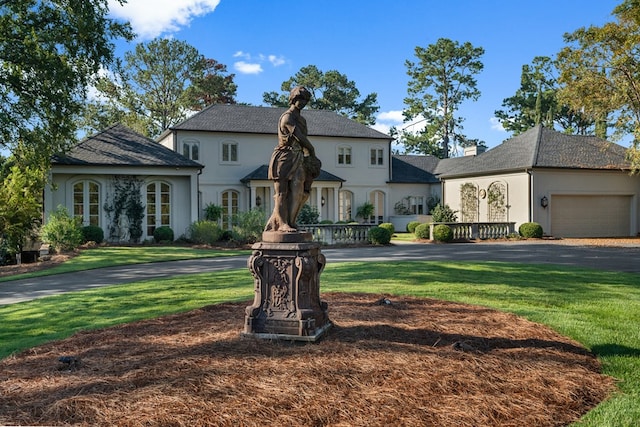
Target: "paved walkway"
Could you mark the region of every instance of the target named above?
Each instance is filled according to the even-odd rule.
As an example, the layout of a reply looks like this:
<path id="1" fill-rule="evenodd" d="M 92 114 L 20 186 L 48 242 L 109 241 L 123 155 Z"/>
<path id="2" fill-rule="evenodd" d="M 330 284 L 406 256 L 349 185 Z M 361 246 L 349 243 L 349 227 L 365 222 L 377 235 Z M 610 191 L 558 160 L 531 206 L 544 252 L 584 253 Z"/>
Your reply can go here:
<path id="1" fill-rule="evenodd" d="M 557 242 L 541 241 L 527 241 L 526 242 L 431 244 L 401 243 L 388 247 L 323 248 L 322 252 L 326 257 L 328 263 L 350 261 L 428 260 L 433 261 L 459 260 L 470 261 L 499 261 L 529 263 L 570 265 L 607 270 L 640 273 L 640 246 L 611 247 L 571 246 Z M 143 280 L 237 268 L 246 268 L 247 256 L 240 257 L 225 257 L 130 265 L 54 275 L 30 279 L 0 282 L 0 306 L 67 292 L 94 288 Z"/>

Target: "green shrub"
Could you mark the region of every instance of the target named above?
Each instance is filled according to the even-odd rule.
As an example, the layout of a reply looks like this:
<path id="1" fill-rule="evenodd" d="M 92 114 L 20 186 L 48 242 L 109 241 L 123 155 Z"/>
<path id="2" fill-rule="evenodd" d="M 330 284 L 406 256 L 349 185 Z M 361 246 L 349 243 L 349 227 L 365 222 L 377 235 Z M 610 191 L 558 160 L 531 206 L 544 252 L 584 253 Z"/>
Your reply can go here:
<path id="1" fill-rule="evenodd" d="M 93 225 L 87 225 L 89 226 L 82 227 L 83 243 L 92 242 L 99 244 L 103 242 L 104 238 L 104 231 L 99 226 Z"/>
<path id="2" fill-rule="evenodd" d="M 379 227 L 387 229 L 390 232 L 391 236 L 395 233 L 395 228 L 393 224 L 391 223 L 383 223 L 379 224 Z"/>
<path id="3" fill-rule="evenodd" d="M 154 239 L 156 243 L 163 242 L 173 242 L 174 238 L 174 233 L 170 226 L 162 226 L 156 228 L 153 233 Z"/>
<path id="4" fill-rule="evenodd" d="M 187 234 L 188 239 L 193 242 L 199 244 L 206 244 L 211 245 L 220 240 L 223 232 L 217 222 L 206 220 L 201 220 L 195 222 L 190 225 Z"/>
<path id="5" fill-rule="evenodd" d="M 430 239 L 430 224 L 426 223 L 422 223 L 422 224 L 417 225 L 414 230 L 414 233 L 417 239 L 423 239 L 427 240 Z"/>
<path id="6" fill-rule="evenodd" d="M 233 239 L 241 243 L 253 243 L 260 240 L 266 223 L 265 214 L 261 208 L 255 208 L 248 211 L 242 212 L 235 215 L 234 214 L 232 232 L 233 230 Z"/>
<path id="7" fill-rule="evenodd" d="M 456 216 L 457 211 L 452 210 L 448 205 L 437 204 L 431 212 L 433 222 L 457 222 L 457 214 Z"/>
<path id="8" fill-rule="evenodd" d="M 391 239 L 392 234 L 389 229 L 378 226 L 377 227 L 373 227 L 369 230 L 368 237 L 370 242 L 374 244 L 379 244 L 384 245 L 389 243 Z"/>
<path id="9" fill-rule="evenodd" d="M 406 231 L 410 233 L 415 233 L 415 230 L 417 226 L 421 224 L 419 221 L 412 221 L 408 223 L 406 227 Z"/>
<path id="10" fill-rule="evenodd" d="M 49 219 L 46 224 L 42 227 L 41 236 L 43 241 L 50 244 L 51 248 L 64 251 L 73 250 L 82 244 L 83 240 L 82 225 L 81 227 L 80 218 L 74 218 L 70 216 L 66 208 L 62 206 L 58 206 L 58 208 L 51 214 Z"/>
<path id="11" fill-rule="evenodd" d="M 333 224 L 333 221 L 329 219 L 325 219 L 325 220 L 320 221 L 320 224 L 331 225 Z"/>
<path id="12" fill-rule="evenodd" d="M 205 206 L 204 212 L 205 210 L 205 219 L 207 220 L 216 222 L 222 217 L 223 209 L 222 207 L 211 203 L 210 203 Z"/>
<path id="13" fill-rule="evenodd" d="M 453 232 L 451 228 L 447 225 L 443 224 L 439 224 L 434 227 L 434 240 L 440 242 L 449 242 L 453 240 Z"/>
<path id="14" fill-rule="evenodd" d="M 543 238 L 543 230 L 540 224 L 533 222 L 528 222 L 520 225 L 519 228 L 519 234 L 526 238 Z"/>
<path id="15" fill-rule="evenodd" d="M 317 224 L 319 220 L 319 213 L 316 207 L 308 204 L 304 204 L 301 209 L 297 217 L 297 224 Z"/>

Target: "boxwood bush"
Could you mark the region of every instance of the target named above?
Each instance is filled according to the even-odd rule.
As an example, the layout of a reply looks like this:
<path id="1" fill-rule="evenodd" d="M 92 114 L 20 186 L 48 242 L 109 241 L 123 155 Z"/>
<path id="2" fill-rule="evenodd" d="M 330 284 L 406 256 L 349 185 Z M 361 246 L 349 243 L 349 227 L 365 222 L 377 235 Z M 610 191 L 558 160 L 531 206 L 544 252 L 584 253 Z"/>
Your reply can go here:
<path id="1" fill-rule="evenodd" d="M 386 228 L 378 226 L 377 227 L 373 227 L 369 230 L 368 237 L 370 242 L 374 244 L 386 245 L 390 242 L 392 233 Z"/>
<path id="2" fill-rule="evenodd" d="M 93 225 L 89 225 L 83 227 L 81 231 L 83 236 L 83 243 L 92 242 L 99 244 L 103 242 L 104 238 L 104 231 L 99 226 Z"/>
<path id="3" fill-rule="evenodd" d="M 519 233 L 522 237 L 529 238 L 542 238 L 543 234 L 543 230 L 540 224 L 533 222 L 529 222 L 519 225 Z"/>
<path id="4" fill-rule="evenodd" d="M 174 238 L 174 233 L 172 229 L 168 226 L 163 226 L 155 228 L 153 235 L 155 243 L 166 242 L 173 242 Z"/>
<path id="5" fill-rule="evenodd" d="M 415 227 L 414 232 L 416 238 L 421 239 L 429 240 L 430 238 L 430 224 L 426 223 L 422 223 Z"/>
<path id="6" fill-rule="evenodd" d="M 440 242 L 451 242 L 453 239 L 453 232 L 451 228 L 447 225 L 443 224 L 439 224 L 434 227 L 434 240 Z"/>
<path id="7" fill-rule="evenodd" d="M 419 221 L 412 221 L 408 223 L 406 227 L 406 231 L 410 233 L 415 233 L 415 228 L 421 224 Z"/>
<path id="8" fill-rule="evenodd" d="M 395 233 L 395 228 L 393 224 L 391 223 L 383 223 L 379 224 L 379 227 L 387 229 L 390 232 L 391 236 Z"/>

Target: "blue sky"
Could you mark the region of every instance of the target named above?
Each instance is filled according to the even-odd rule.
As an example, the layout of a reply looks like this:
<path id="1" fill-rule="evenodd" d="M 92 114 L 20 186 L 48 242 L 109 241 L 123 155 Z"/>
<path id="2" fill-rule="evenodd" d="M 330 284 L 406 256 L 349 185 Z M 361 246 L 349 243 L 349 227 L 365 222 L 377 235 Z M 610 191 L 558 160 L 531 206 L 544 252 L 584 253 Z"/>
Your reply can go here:
<path id="1" fill-rule="evenodd" d="M 227 65 L 228 71 L 235 74 L 238 101 L 262 106 L 262 93 L 269 91 L 280 91 L 280 85 L 304 66 L 315 65 L 322 71 L 337 70 L 355 82 L 362 96 L 376 91 L 380 108 L 375 128 L 386 133 L 391 125 L 401 126 L 407 83 L 405 60 L 415 60 L 415 46 L 425 47 L 442 37 L 484 48 L 484 71 L 477 76 L 481 97 L 477 102 L 467 101 L 458 112 L 464 118 L 464 133 L 469 137 L 484 140 L 491 149 L 510 136 L 494 120 L 494 111 L 501 108 L 502 100 L 513 95 L 520 86 L 521 65 L 530 63 L 535 56 L 554 56 L 563 46 L 563 34 L 583 26 L 598 25 L 614 20 L 610 12 L 623 0 L 548 0 L 526 1 L 502 0 L 318 0 L 131 0 L 122 8 L 111 0 L 113 17 L 131 20 L 138 37 L 132 44 L 118 46 L 118 54 L 132 49 L 136 43 L 148 41 L 157 36 L 174 38 L 188 42 L 206 56 Z"/>

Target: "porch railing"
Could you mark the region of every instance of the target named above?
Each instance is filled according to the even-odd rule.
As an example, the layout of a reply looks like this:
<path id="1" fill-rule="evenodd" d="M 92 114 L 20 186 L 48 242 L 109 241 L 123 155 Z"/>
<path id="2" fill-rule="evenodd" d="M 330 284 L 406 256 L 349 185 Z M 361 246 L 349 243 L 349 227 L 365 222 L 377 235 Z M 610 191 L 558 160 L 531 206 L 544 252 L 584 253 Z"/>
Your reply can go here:
<path id="1" fill-rule="evenodd" d="M 452 230 L 454 240 L 475 239 L 489 239 L 504 238 L 515 232 L 515 222 L 498 222 L 476 223 L 462 223 L 456 222 L 454 223 L 445 222 L 441 223 L 430 223 L 430 239 L 434 240 L 433 234 L 435 226 L 441 224 L 449 226 Z"/>
<path id="2" fill-rule="evenodd" d="M 353 244 L 367 243 L 369 230 L 377 225 L 373 224 L 307 224 L 300 227 L 305 231 L 312 233 L 314 241 L 328 245 Z"/>

